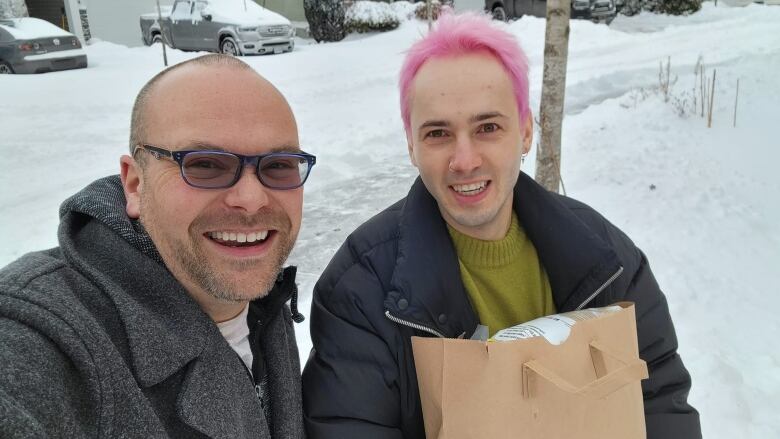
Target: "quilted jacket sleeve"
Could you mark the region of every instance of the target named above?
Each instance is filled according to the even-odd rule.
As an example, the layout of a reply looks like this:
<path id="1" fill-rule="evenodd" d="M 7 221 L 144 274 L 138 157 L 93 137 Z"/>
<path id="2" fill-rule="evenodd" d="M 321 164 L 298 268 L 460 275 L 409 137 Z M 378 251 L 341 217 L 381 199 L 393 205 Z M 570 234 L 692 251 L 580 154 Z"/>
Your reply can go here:
<path id="1" fill-rule="evenodd" d="M 640 250 L 635 249 L 639 263 L 628 286 L 626 300 L 636 302 L 637 325 L 640 353 L 640 357 L 648 363 L 649 379 L 642 382 L 645 404 L 645 411 L 648 439 L 692 439 L 701 438 L 699 414 L 687 401 L 691 385 L 691 377 L 677 352 L 678 343 L 666 299 L 652 273 L 646 257 Z"/>
<path id="2" fill-rule="evenodd" d="M 400 396 L 398 383 L 398 368 L 395 356 L 385 337 L 392 336 L 385 326 L 382 299 L 384 295 L 380 283 L 368 267 L 355 263 L 341 275 L 335 275 L 332 263 L 315 286 L 311 317 L 313 349 L 303 373 L 303 389 L 305 420 L 309 439 L 338 438 L 402 439 L 403 435 L 400 426 Z"/>

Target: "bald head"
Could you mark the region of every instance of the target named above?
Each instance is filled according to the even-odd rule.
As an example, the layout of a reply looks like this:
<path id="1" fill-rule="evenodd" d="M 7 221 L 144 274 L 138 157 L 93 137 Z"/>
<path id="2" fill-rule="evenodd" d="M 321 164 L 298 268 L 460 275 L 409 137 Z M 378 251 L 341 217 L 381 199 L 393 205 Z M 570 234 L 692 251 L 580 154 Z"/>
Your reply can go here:
<path id="1" fill-rule="evenodd" d="M 197 111 L 199 106 L 205 105 L 226 107 L 225 118 L 230 117 L 230 112 L 241 110 L 230 106 L 232 100 L 227 92 L 235 87 L 222 87 L 226 80 L 235 86 L 237 81 L 247 92 L 254 91 L 260 99 L 249 105 L 277 106 L 280 111 L 292 118 L 292 113 L 286 101 L 279 91 L 268 81 L 257 73 L 248 65 L 235 57 L 218 54 L 211 54 L 192 59 L 170 67 L 154 76 L 139 92 L 132 110 L 129 146 L 131 155 L 138 144 L 151 142 L 148 131 L 154 127 L 171 127 L 170 123 L 176 123 L 177 117 L 165 109 L 170 109 L 173 101 L 183 104 L 175 107 Z"/>

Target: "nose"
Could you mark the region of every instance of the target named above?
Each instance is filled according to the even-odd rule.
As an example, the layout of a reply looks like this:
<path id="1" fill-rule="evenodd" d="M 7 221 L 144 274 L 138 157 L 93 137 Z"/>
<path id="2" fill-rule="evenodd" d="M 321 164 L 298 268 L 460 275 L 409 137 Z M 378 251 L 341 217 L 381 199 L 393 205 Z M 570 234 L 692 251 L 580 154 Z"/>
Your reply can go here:
<path id="1" fill-rule="evenodd" d="M 253 213 L 268 205 L 270 200 L 269 189 L 262 185 L 256 174 L 255 167 L 251 166 L 246 166 L 242 169 L 242 173 L 235 185 L 227 189 L 225 200 L 228 206 L 246 211 L 248 213 Z"/>
<path id="2" fill-rule="evenodd" d="M 468 173 L 480 167 L 482 163 L 481 155 L 472 139 L 467 136 L 461 136 L 455 143 L 453 152 L 449 164 L 449 171 L 457 173 Z"/>

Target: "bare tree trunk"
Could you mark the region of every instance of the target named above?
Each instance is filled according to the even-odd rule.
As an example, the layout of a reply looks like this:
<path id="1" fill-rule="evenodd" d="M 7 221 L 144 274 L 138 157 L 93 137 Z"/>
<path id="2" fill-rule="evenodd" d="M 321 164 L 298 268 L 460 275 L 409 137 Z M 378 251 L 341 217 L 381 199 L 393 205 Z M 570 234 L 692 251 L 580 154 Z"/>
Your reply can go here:
<path id="1" fill-rule="evenodd" d="M 570 0 L 548 0 L 544 58 L 543 82 L 540 109 L 541 138 L 536 161 L 536 181 L 549 190 L 558 193 L 560 180 L 561 146 L 561 137 L 567 67 L 570 11 Z"/>

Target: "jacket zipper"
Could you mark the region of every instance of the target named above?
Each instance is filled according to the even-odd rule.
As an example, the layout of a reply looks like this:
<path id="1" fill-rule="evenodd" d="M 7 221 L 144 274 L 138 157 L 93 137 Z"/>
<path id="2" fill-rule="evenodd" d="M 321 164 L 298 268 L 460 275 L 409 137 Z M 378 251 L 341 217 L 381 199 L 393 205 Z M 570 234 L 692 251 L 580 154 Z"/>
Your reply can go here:
<path id="1" fill-rule="evenodd" d="M 574 310 L 580 310 L 594 299 L 605 289 L 621 275 L 624 269 L 621 265 L 616 273 L 615 273 L 603 284 L 592 294 Z"/>
<path id="2" fill-rule="evenodd" d="M 443 334 L 433 329 L 420 324 L 404 320 L 394 316 L 390 314 L 390 310 L 386 310 L 385 315 L 388 319 L 398 324 L 402 325 L 421 331 L 434 335 L 440 338 L 446 338 Z"/>
<path id="3" fill-rule="evenodd" d="M 416 323 L 401 319 L 392 315 L 389 310 L 385 310 L 385 315 L 388 319 L 398 324 L 406 326 L 416 330 L 426 332 L 440 338 L 446 338 L 443 334 L 429 327 Z M 594 299 L 605 289 L 621 275 L 624 270 L 624 266 L 620 266 L 618 270 L 603 284 L 574 310 L 580 310 Z"/>

